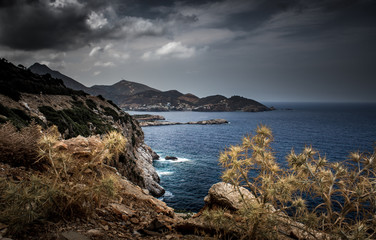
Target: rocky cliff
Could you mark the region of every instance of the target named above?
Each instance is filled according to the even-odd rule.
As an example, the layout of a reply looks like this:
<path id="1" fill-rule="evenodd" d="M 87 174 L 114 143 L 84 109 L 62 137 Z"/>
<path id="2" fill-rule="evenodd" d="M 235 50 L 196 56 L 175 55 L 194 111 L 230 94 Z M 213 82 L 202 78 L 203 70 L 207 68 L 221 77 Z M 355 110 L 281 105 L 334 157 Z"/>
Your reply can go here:
<path id="1" fill-rule="evenodd" d="M 121 174 L 127 177 L 130 181 L 147 190 L 154 196 L 163 196 L 164 190 L 159 184 L 159 178 L 152 164 L 152 155 L 153 151 L 144 143 L 144 137 L 143 132 L 136 120 L 126 113 L 120 110 L 114 103 L 103 98 L 91 96 L 81 91 L 76 91 L 65 87 L 63 81 L 52 77 L 49 74 L 41 76 L 23 68 L 15 66 L 4 59 L 0 60 L 0 123 L 4 123 L 10 121 L 19 128 L 26 126 L 32 121 L 34 121 L 43 127 L 47 127 L 51 125 L 56 125 L 63 137 L 68 138 L 75 137 L 79 135 L 86 136 L 106 133 L 107 131 L 115 129 L 122 132 L 127 139 L 126 153 L 120 157 L 118 161 L 111 164 L 118 169 Z"/>

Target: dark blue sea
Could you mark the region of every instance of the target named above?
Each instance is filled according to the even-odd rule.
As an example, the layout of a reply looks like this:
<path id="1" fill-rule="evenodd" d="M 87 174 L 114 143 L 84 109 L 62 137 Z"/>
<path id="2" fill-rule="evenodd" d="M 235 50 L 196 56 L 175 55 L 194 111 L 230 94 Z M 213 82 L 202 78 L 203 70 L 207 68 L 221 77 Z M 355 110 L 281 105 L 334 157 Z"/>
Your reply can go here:
<path id="1" fill-rule="evenodd" d="M 175 209 L 198 211 L 204 204 L 203 200 L 212 184 L 221 181 L 220 177 L 223 170 L 218 164 L 218 159 L 220 152 L 230 145 L 240 144 L 243 136 L 252 133 L 260 123 L 265 124 L 272 129 L 274 137 L 272 146 L 278 161 L 282 166 L 287 166 L 285 156 L 293 149 L 299 153 L 306 145 L 310 145 L 319 151 L 321 155 L 326 155 L 329 161 L 342 161 L 346 160 L 350 152 L 355 151 L 371 152 L 376 142 L 376 104 L 307 104 L 285 103 L 267 103 L 266 106 L 275 106 L 278 110 L 267 112 L 253 113 L 237 112 L 150 112 L 150 114 L 162 115 L 169 121 L 187 122 L 220 118 L 228 120 L 231 124 L 221 125 L 181 125 L 144 127 L 145 141 L 149 146 L 161 156 L 160 160 L 155 161 L 154 165 L 161 179 L 161 185 L 166 189 L 166 193 L 161 199 Z M 179 157 L 177 161 L 163 160 L 168 155 Z M 129 112 L 133 114 L 140 114 L 140 112 Z"/>

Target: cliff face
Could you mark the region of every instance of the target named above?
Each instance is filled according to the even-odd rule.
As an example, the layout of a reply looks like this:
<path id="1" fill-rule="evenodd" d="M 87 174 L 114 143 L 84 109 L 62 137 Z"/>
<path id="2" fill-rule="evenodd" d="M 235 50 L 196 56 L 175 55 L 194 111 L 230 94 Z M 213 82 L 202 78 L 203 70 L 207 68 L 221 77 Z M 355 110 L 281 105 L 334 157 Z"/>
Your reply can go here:
<path id="1" fill-rule="evenodd" d="M 75 91 L 65 87 L 62 81 L 55 79 L 48 75 L 41 76 L 33 73 L 21 67 L 17 67 L 3 59 L 0 63 L 0 123 L 4 123 L 10 121 L 19 128 L 27 125 L 33 120 L 43 127 L 47 127 L 51 125 L 56 125 L 63 137 L 68 138 L 75 137 L 79 135 L 86 136 L 105 133 L 110 130 L 116 129 L 122 132 L 127 139 L 127 149 L 125 154 L 121 156 L 118 162 L 111 163 L 123 175 L 142 188 L 147 189 L 153 196 L 163 196 L 164 190 L 159 184 L 159 178 L 152 164 L 152 150 L 148 146 L 144 144 L 144 137 L 143 132 L 137 121 L 133 119 L 130 115 L 120 110 L 115 104 L 103 98 L 91 96 L 81 91 Z"/>

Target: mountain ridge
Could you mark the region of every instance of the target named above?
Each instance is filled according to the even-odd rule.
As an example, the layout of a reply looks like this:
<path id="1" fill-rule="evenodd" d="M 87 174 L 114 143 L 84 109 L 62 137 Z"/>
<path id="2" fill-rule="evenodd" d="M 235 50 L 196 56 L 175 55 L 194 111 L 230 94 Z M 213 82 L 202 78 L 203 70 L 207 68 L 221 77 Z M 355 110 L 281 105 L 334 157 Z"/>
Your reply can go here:
<path id="1" fill-rule="evenodd" d="M 62 79 L 65 85 L 76 90 L 82 90 L 92 95 L 100 95 L 114 102 L 125 110 L 146 111 L 228 111 L 242 111 L 251 112 L 268 111 L 272 109 L 254 100 L 238 96 L 233 96 L 229 98 L 222 95 L 214 95 L 200 98 L 191 93 L 184 94 L 176 90 L 161 91 L 143 84 L 126 80 L 122 80 L 111 85 L 95 85 L 87 87 L 75 80 L 57 71 L 51 70 L 48 66 L 35 63 L 29 69 L 33 72 L 40 74 L 49 74 L 56 78 Z"/>

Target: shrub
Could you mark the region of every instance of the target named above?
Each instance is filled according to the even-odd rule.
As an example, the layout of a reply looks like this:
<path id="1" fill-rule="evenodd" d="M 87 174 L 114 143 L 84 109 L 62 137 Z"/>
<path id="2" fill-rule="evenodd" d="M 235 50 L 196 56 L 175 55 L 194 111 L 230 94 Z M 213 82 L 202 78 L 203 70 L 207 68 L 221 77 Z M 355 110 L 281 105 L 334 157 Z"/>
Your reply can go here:
<path id="1" fill-rule="evenodd" d="M 116 111 L 109 107 L 105 107 L 103 108 L 104 110 L 106 115 L 112 116 L 114 120 L 115 121 L 119 120 L 119 116 Z"/>
<path id="2" fill-rule="evenodd" d="M 22 110 L 18 109 L 11 109 L 5 106 L 0 103 L 0 115 L 1 115 L 5 116 L 9 120 L 19 129 L 26 126 L 31 122 L 31 118 Z"/>
<path id="3" fill-rule="evenodd" d="M 376 204 L 375 178 L 376 154 L 351 153 L 348 161 L 337 163 L 328 162 L 326 158 L 321 156 L 311 147 L 306 147 L 301 154 L 296 154 L 293 149 L 286 159 L 290 165 L 287 169 L 281 168 L 275 160 L 270 144 L 273 140 L 272 131 L 267 127 L 262 125 L 257 128 L 255 136 L 244 137 L 241 145 L 233 146 L 221 153 L 219 161 L 225 170 L 221 178 L 226 182 L 233 184 L 235 189 L 241 194 L 239 189 L 242 185 L 252 192 L 255 197 L 252 201 L 247 201 L 243 198 L 243 208 L 238 212 L 242 220 L 235 223 L 235 228 L 242 233 L 243 237 L 252 239 L 277 238 L 279 233 L 287 228 L 294 228 L 299 230 L 303 236 L 313 238 L 324 238 L 322 234 L 335 239 L 357 239 L 372 238 L 375 234 L 374 230 L 376 226 L 374 219 Z M 214 213 L 207 215 L 208 220 L 218 223 L 219 215 Z M 316 205 L 312 205 L 315 201 Z"/>
<path id="4" fill-rule="evenodd" d="M 91 99 L 86 99 L 86 101 L 85 101 L 87 106 L 91 109 L 97 109 L 97 104 Z"/>
<path id="5" fill-rule="evenodd" d="M 112 130 L 110 125 L 105 123 L 93 112 L 85 106 L 82 102 L 78 101 L 74 101 L 71 109 L 55 110 L 49 106 L 42 106 L 38 108 L 44 115 L 51 124 L 56 125 L 61 133 L 65 133 L 67 130 L 68 134 L 65 137 L 74 137 L 80 135 L 84 136 L 88 136 L 92 134 L 103 134 L 107 131 Z"/>
<path id="6" fill-rule="evenodd" d="M 117 105 L 111 100 L 108 100 L 106 101 L 118 110 L 121 111 L 121 108 Z"/>
<path id="7" fill-rule="evenodd" d="M 11 123 L 2 124 L 0 127 L 0 161 L 6 163 L 10 164 L 12 166 L 20 166 L 31 167 L 34 163 L 37 158 L 38 154 L 38 141 L 41 136 L 41 128 L 33 122 L 27 127 L 22 128 L 20 131 Z"/>

